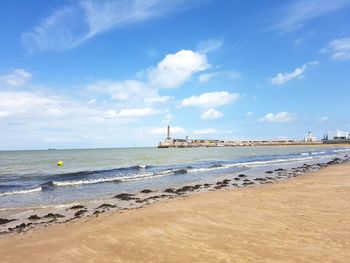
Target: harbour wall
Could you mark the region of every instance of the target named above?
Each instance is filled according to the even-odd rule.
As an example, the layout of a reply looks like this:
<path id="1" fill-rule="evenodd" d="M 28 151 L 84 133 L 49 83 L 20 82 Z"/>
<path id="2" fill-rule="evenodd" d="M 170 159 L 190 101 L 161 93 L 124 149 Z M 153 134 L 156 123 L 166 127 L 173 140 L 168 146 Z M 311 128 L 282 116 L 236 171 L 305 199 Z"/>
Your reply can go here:
<path id="1" fill-rule="evenodd" d="M 210 140 L 194 140 L 172 139 L 167 139 L 159 143 L 158 148 L 186 148 L 209 147 L 227 147 L 250 146 L 267 146 L 290 145 L 320 145 L 324 143 L 323 141 L 315 141 L 311 142 L 307 141 L 283 140 L 256 140 L 236 141 L 232 141 Z"/>

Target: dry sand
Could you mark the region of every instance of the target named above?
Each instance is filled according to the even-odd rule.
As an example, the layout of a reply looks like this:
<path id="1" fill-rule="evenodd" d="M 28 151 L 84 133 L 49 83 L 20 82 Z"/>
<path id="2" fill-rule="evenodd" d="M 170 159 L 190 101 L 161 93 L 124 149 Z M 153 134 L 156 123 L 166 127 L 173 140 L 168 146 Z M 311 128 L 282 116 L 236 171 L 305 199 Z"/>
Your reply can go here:
<path id="1" fill-rule="evenodd" d="M 350 164 L 342 164 L 323 169 L 317 173 L 313 173 L 274 184 L 248 188 L 204 193 L 151 205 L 140 209 L 104 215 L 86 220 L 48 227 L 31 232 L 0 237 L 0 262 L 350 262 Z"/>

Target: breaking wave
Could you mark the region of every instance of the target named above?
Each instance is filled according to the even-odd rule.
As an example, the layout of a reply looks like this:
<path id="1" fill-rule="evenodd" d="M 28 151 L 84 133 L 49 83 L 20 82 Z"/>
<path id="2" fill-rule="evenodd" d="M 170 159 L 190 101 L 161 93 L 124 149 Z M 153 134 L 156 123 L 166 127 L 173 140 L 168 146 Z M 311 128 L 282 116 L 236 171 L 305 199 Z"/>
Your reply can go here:
<path id="1" fill-rule="evenodd" d="M 166 170 L 158 172 L 152 172 L 137 174 L 126 176 L 119 176 L 121 175 L 108 177 L 95 178 L 80 180 L 53 181 L 52 184 L 55 186 L 69 186 L 80 185 L 93 184 L 111 182 L 123 182 L 139 180 L 150 179 L 158 177 L 160 177 L 173 174 L 183 174 L 189 172 L 185 169 L 173 169 L 169 170 Z"/>
<path id="2" fill-rule="evenodd" d="M 281 159 L 272 160 L 260 161 L 240 162 L 235 163 L 231 163 L 216 165 L 210 166 L 212 167 L 195 168 L 188 171 L 189 172 L 199 172 L 210 171 L 220 169 L 226 169 L 236 167 L 252 167 L 263 166 L 271 164 L 279 163 L 294 162 L 302 162 L 308 160 L 314 159 L 314 157 L 306 157 L 304 158 Z"/>
<path id="3" fill-rule="evenodd" d="M 13 195 L 21 194 L 25 194 L 29 193 L 38 192 L 42 191 L 42 187 L 40 185 L 39 187 L 24 189 L 15 190 L 6 192 L 0 193 L 0 196 Z"/>

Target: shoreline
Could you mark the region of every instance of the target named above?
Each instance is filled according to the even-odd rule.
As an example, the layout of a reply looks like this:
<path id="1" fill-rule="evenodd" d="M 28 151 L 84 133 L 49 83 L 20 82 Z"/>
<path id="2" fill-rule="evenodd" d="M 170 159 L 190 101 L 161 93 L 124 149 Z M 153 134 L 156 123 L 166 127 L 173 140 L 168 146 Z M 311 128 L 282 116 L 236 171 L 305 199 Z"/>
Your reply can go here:
<path id="1" fill-rule="evenodd" d="M 343 249 L 349 245 L 350 231 L 345 219 L 350 216 L 350 175 L 347 171 L 350 167 L 349 163 L 330 166 L 315 172 L 310 172 L 289 180 L 284 180 L 258 187 L 243 187 L 239 189 L 226 189 L 223 182 L 218 185 L 222 190 L 188 195 L 135 209 L 112 211 L 95 217 L 83 218 L 62 224 L 57 224 L 20 234 L 0 235 L 0 250 L 3 262 L 19 262 L 32 257 L 35 262 L 49 258 L 53 260 L 65 259 L 69 262 L 86 261 L 90 258 L 96 258 L 98 262 L 111 262 L 109 256 L 113 255 L 115 262 L 136 261 L 182 261 L 187 261 L 201 261 L 205 258 L 208 262 L 237 260 L 238 262 L 257 261 L 265 261 L 263 257 L 272 261 L 285 261 L 281 254 L 285 253 L 291 262 L 311 262 L 324 261 L 343 262 L 350 254 Z M 287 218 L 292 219 L 297 216 L 298 224 L 289 227 Z M 271 251 L 266 251 L 258 246 L 268 246 Z M 173 248 L 174 252 L 167 250 L 165 244 Z M 77 243 L 79 239 L 84 240 L 84 245 Z M 111 247 L 116 249 L 104 249 L 104 246 Z M 263 215 L 265 219 L 261 223 L 260 219 Z M 268 231 L 272 231 L 273 240 L 270 235 Z M 267 221 L 271 215 L 273 221 Z M 274 217 L 287 220 L 275 220 Z M 172 254 L 176 251 L 183 254 Z M 211 229 L 218 229 L 214 233 Z M 221 246 L 214 243 L 219 242 Z M 317 225 L 318 220 L 321 225 Z"/>
<path id="2" fill-rule="evenodd" d="M 266 167 L 259 171 L 237 173 L 218 175 L 215 179 L 209 180 L 196 181 L 192 184 L 188 185 L 180 185 L 177 187 L 165 188 L 156 190 L 144 189 L 138 192 L 120 192 L 107 198 L 95 199 L 56 205 L 51 205 L 44 207 L 37 207 L 6 209 L 0 211 L 0 237 L 4 235 L 14 235 L 25 232 L 33 232 L 44 227 L 47 227 L 58 224 L 65 224 L 71 222 L 98 216 L 104 213 L 110 214 L 121 211 L 139 209 L 157 202 L 163 202 L 172 199 L 194 195 L 199 193 L 216 191 L 222 189 L 240 189 L 249 186 L 257 187 L 261 185 L 274 183 L 296 177 L 302 176 L 308 173 L 317 171 L 331 165 L 342 163 L 350 160 L 349 155 L 338 156 L 338 157 L 321 162 L 313 161 L 304 161 L 303 165 L 297 167 L 297 161 L 289 166 L 283 166 L 283 163 L 275 166 Z"/>

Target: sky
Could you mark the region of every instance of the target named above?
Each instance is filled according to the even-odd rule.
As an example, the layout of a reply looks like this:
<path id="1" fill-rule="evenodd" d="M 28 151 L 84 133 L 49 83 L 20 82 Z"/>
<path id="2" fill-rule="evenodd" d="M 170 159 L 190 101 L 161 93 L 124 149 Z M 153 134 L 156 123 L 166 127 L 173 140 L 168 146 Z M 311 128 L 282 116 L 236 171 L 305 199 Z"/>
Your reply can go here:
<path id="1" fill-rule="evenodd" d="M 155 146 L 166 137 L 166 126 L 170 125 L 172 138 L 240 139 L 303 139 L 309 130 L 320 139 L 328 128 L 350 131 L 350 15 L 350 0 L 237 1 L 223 0 L 95 0 L 74 0 L 28 1 L 13 0 L 0 3 L 0 150 L 63 148 L 131 147 Z"/>

